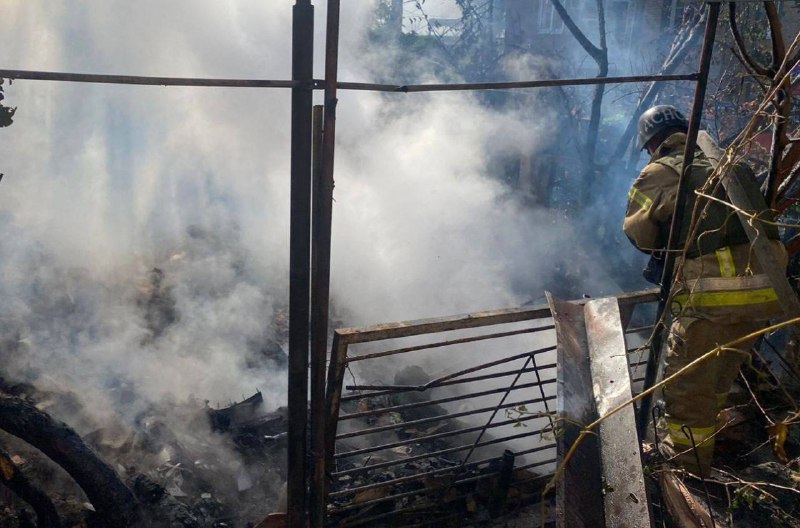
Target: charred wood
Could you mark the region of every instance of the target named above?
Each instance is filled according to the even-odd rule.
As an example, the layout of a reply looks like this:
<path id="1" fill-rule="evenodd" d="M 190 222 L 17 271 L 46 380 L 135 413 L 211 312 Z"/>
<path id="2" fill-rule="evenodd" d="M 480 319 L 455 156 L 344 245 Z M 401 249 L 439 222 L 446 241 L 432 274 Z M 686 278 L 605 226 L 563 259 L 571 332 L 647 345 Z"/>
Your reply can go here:
<path id="1" fill-rule="evenodd" d="M 165 488 L 144 475 L 137 475 L 130 481 L 130 486 L 137 498 L 145 508 L 148 526 L 155 528 L 199 528 L 203 526 L 193 514 L 188 506 L 182 503 L 169 494 Z"/>
<path id="2" fill-rule="evenodd" d="M 38 528 L 60 528 L 62 525 L 56 509 L 49 497 L 26 477 L 4 450 L 0 449 L 0 482 L 10 490 L 18 497 L 31 506 L 36 514 Z"/>
<path id="3" fill-rule="evenodd" d="M 138 520 L 138 504 L 132 492 L 125 486 L 111 467 L 103 461 L 86 445 L 78 434 L 67 425 L 54 419 L 28 402 L 16 397 L 0 394 L 0 428 L 34 446 L 67 471 L 86 494 L 96 511 L 98 524 L 113 527 L 124 527 L 134 525 Z"/>
<path id="4" fill-rule="evenodd" d="M 213 431 L 224 433 L 229 433 L 237 447 L 244 448 L 262 449 L 271 446 L 280 440 L 284 440 L 288 429 L 288 419 L 286 409 L 282 407 L 275 412 L 264 412 L 263 407 L 263 397 L 260 391 L 242 401 L 221 409 L 207 408 L 207 414 Z"/>

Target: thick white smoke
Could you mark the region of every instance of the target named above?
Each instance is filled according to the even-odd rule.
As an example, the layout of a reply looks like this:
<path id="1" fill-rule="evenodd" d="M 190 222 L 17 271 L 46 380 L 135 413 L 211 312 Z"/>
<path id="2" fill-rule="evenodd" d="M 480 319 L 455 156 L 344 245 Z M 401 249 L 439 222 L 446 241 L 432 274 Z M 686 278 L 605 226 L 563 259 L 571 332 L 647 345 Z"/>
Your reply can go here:
<path id="1" fill-rule="evenodd" d="M 287 301 L 289 206 L 289 92 L 273 90 L 137 87 L 20 81 L 6 87 L 7 103 L 19 107 L 13 126 L 0 130 L 0 216 L 0 313 L 4 338 L 21 342 L 13 367 L 17 375 L 33 370 L 98 401 L 121 383 L 134 387 L 140 404 L 125 403 L 133 412 L 150 401 L 195 397 L 223 403 L 262 388 L 271 408 L 283 404 L 286 373 L 273 363 L 254 367 L 247 358 L 271 342 L 285 340 L 284 313 Z M 565 262 L 583 271 L 583 280 L 591 284 L 599 272 L 567 252 L 578 240 L 567 222 L 550 212 L 525 208 L 489 168 L 492 152 L 535 149 L 548 143 L 553 111 L 534 107 L 490 111 L 469 94 L 381 94 L 341 92 L 339 108 L 332 275 L 332 294 L 337 316 L 345 325 L 358 325 L 512 306 L 537 298 Z M 290 76 L 291 2 L 187 0 L 159 2 L 17 0 L 5 3 L 0 26 L 0 65 L 9 68 L 146 75 L 285 79 Z M 343 2 L 340 80 L 370 80 L 385 63 L 384 50 L 364 50 L 364 36 L 372 20 L 373 2 Z M 175 320 L 154 338 L 141 291 L 153 292 L 151 269 L 160 268 Z M 317 8 L 317 76 L 322 68 L 324 9 Z M 108 412 L 123 413 L 119 404 Z"/>

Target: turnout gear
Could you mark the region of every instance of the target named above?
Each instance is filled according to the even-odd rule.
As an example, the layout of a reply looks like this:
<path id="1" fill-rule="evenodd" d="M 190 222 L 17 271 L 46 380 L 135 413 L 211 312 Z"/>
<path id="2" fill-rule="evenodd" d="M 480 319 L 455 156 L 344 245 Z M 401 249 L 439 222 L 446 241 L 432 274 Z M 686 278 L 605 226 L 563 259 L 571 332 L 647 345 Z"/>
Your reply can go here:
<path id="1" fill-rule="evenodd" d="M 670 105 L 658 105 L 646 110 L 640 117 L 638 123 L 638 146 L 639 150 L 643 149 L 648 142 L 654 137 L 661 132 L 673 128 L 680 128 L 685 131 L 688 130 L 688 121 L 678 109 Z"/>
<path id="2" fill-rule="evenodd" d="M 724 205 L 698 196 L 697 191 L 728 201 L 721 185 L 705 186 L 714 169 L 702 151 L 697 150 L 692 167 L 685 176 L 686 205 L 683 212 L 682 227 L 677 248 L 682 250 L 690 239 L 686 258 L 674 285 L 671 310 L 673 318 L 669 339 L 665 376 L 669 376 L 716 347 L 757 331 L 770 319 L 782 313 L 775 292 L 752 252 L 747 236 L 735 212 Z M 675 455 L 675 461 L 692 471 L 707 475 L 712 460 L 717 415 L 726 401 L 728 392 L 754 340 L 736 345 L 734 351 L 724 351 L 676 379 L 664 388 L 666 445 Z M 653 153 L 651 160 L 631 187 L 623 231 L 637 248 L 652 255 L 663 255 L 675 204 L 686 139 L 685 133 L 676 133 L 667 138 Z M 760 206 L 759 217 L 772 220 L 751 170 L 745 166 L 737 166 L 729 177 L 737 177 Z M 770 240 L 780 262 L 786 263 L 786 254 L 775 227 L 762 223 L 756 227 Z M 693 438 L 701 462 L 698 467 L 689 436 Z M 694 211 L 697 227 L 690 234 Z"/>

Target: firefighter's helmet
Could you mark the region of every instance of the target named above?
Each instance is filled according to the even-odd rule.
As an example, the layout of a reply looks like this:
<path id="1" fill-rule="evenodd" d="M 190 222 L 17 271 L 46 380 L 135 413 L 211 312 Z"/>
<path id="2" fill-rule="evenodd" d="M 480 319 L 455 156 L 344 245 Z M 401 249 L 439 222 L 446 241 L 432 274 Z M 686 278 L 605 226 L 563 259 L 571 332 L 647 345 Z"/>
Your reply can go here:
<path id="1" fill-rule="evenodd" d="M 659 133 L 670 128 L 680 128 L 685 131 L 688 130 L 688 122 L 684 115 L 676 108 L 670 105 L 657 105 L 645 111 L 638 120 L 638 149 L 643 149 L 648 142 Z"/>

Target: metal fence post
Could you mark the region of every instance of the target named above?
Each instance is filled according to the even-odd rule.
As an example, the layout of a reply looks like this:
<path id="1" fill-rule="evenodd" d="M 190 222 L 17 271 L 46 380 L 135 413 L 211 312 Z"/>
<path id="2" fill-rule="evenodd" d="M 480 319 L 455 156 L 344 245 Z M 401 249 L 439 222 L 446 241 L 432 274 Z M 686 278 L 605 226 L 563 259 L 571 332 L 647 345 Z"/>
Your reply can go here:
<path id="1" fill-rule="evenodd" d="M 291 167 L 289 325 L 288 411 L 289 415 L 287 505 L 288 525 L 293 528 L 306 526 L 306 471 L 309 333 L 310 254 L 312 135 L 313 47 L 314 9 L 310 0 L 297 0 L 293 8 L 292 52 L 292 79 L 300 83 L 292 89 L 291 108 Z"/>
<path id="2" fill-rule="evenodd" d="M 684 196 L 685 176 L 694 160 L 694 155 L 697 144 L 697 139 L 703 108 L 720 8 L 720 2 L 708 2 L 708 14 L 700 60 L 700 67 L 687 134 L 682 173 L 679 178 L 675 209 L 673 213 L 668 242 L 666 246 L 664 272 L 662 279 L 660 299 L 656 321 L 660 322 L 668 305 L 673 278 L 675 260 L 674 255 L 682 227 L 682 212 L 686 201 Z M 651 351 L 647 365 L 643 391 L 654 385 L 657 375 L 664 335 L 666 328 L 656 328 L 651 346 Z M 644 438 L 650 414 L 650 406 L 653 398 L 649 395 L 641 400 L 638 418 L 638 428 L 640 439 Z"/>

